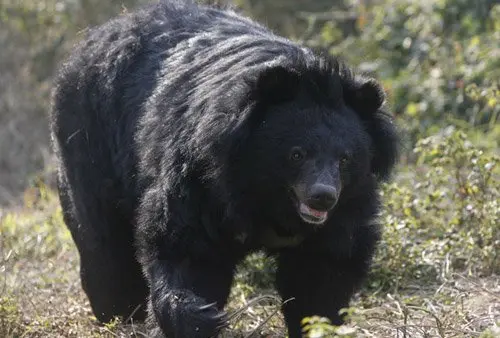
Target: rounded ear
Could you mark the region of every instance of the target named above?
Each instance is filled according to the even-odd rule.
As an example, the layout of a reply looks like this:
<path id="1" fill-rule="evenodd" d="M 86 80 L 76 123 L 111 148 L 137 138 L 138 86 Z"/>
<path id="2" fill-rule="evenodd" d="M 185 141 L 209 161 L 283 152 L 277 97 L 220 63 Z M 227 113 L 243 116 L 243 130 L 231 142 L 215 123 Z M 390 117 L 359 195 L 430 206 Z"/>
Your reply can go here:
<path id="1" fill-rule="evenodd" d="M 243 114 L 238 122 L 238 131 L 242 137 L 249 135 L 253 129 L 264 120 L 265 107 L 286 102 L 294 99 L 298 93 L 300 80 L 299 73 L 294 70 L 281 65 L 266 68 L 258 72 L 256 76 L 246 80 L 247 84 L 250 89 L 248 95 L 244 95 L 247 101 L 241 106 L 246 108 L 242 110 Z"/>
<path id="2" fill-rule="evenodd" d="M 234 153 L 238 153 L 238 149 L 243 145 L 253 132 L 265 118 L 264 114 L 269 106 L 286 102 L 294 99 L 299 91 L 300 79 L 300 75 L 294 68 L 289 68 L 285 65 L 271 66 L 257 70 L 252 70 L 238 78 L 235 83 L 225 83 L 226 87 L 224 90 L 224 97 L 217 100 L 217 111 L 228 111 L 227 118 L 222 130 L 213 134 L 218 136 L 217 147 L 230 147 L 229 151 L 226 150 L 218 152 L 227 154 Z"/>
<path id="3" fill-rule="evenodd" d="M 374 79 L 368 79 L 359 77 L 345 80 L 343 87 L 343 94 L 345 103 L 354 110 L 363 122 L 372 140 L 372 147 L 373 155 L 371 165 L 373 173 L 382 180 L 388 179 L 394 166 L 396 164 L 399 152 L 399 139 L 396 127 L 391 116 L 384 109 L 384 105 L 386 96 L 380 84 Z"/>
<path id="4" fill-rule="evenodd" d="M 295 97 L 299 88 L 299 75 L 295 70 L 286 68 L 285 66 L 276 66 L 267 68 L 257 75 L 257 79 L 254 82 L 252 88 L 253 100 L 254 98 L 259 105 L 266 104 L 270 105 L 289 101 Z"/>
<path id="5" fill-rule="evenodd" d="M 382 107 L 385 102 L 386 96 L 382 88 L 375 79 L 355 78 L 345 85 L 344 86 L 344 99 L 347 104 L 357 112 L 360 117 L 369 119 L 373 113 Z"/>

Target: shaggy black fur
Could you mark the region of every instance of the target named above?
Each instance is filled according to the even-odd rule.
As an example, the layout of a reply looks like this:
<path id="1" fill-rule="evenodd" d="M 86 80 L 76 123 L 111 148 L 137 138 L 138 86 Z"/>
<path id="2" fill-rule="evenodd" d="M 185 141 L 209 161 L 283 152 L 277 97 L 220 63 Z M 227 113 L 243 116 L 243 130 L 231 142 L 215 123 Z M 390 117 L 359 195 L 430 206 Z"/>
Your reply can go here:
<path id="1" fill-rule="evenodd" d="M 291 338 L 300 336 L 300 319 L 309 315 L 323 315 L 340 324 L 339 308 L 344 307 L 366 274 L 380 232 L 374 219 L 379 211 L 378 183 L 389 176 L 396 159 L 396 137 L 392 121 L 382 109 L 384 94 L 377 82 L 354 75 L 346 65 L 275 35 L 263 27 L 228 10 L 185 2 L 165 1 L 120 17 L 89 31 L 87 37 L 74 50 L 57 77 L 50 120 L 54 147 L 59 159 L 59 188 L 64 217 L 80 253 L 82 284 L 97 318 L 106 322 L 116 315 L 144 318 L 147 301 L 154 334 L 172 337 L 210 337 L 226 324 L 225 307 L 235 267 L 249 252 L 262 249 L 278 258 L 277 288 L 284 299 L 294 298 L 283 309 Z"/>

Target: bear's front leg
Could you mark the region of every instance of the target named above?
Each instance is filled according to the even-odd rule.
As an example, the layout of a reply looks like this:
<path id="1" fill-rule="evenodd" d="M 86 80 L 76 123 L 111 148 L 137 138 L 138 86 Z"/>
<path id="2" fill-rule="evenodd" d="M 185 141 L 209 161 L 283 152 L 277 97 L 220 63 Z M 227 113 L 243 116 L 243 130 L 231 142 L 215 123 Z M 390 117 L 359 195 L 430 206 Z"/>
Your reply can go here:
<path id="1" fill-rule="evenodd" d="M 186 258 L 181 261 L 158 261 L 152 264 L 149 271 L 150 287 L 150 320 L 156 323 L 161 331 L 153 333 L 154 336 L 165 336 L 169 338 L 199 337 L 204 338 L 215 336 L 227 323 L 225 313 L 222 309 L 226 302 L 232 281 L 234 265 L 223 265 L 219 262 L 196 260 Z"/>
<path id="2" fill-rule="evenodd" d="M 301 321 L 304 317 L 315 316 L 328 317 L 335 326 L 343 323 L 343 319 L 339 312 L 342 308 L 348 307 L 350 298 L 356 290 L 366 273 L 370 256 L 368 252 L 360 252 L 350 257 L 340 258 L 332 253 L 305 247 L 284 250 L 279 254 L 276 284 L 283 301 L 290 300 L 282 306 L 290 338 L 297 338 L 302 337 Z"/>

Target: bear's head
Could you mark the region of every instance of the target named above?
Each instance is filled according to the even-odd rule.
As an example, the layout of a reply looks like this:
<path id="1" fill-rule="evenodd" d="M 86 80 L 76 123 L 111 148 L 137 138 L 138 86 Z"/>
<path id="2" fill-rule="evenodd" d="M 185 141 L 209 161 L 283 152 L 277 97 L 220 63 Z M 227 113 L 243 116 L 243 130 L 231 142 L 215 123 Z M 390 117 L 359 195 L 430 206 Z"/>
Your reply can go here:
<path id="1" fill-rule="evenodd" d="M 337 206 L 361 194 L 372 193 L 374 185 L 389 176 L 397 158 L 397 143 L 396 130 L 391 119 L 383 110 L 385 96 L 380 86 L 375 80 L 356 76 L 345 66 L 335 60 L 319 59 L 312 65 L 301 68 L 280 65 L 268 68 L 260 72 L 252 84 L 250 93 L 245 96 L 245 102 L 253 102 L 242 123 L 232 130 L 233 148 L 231 163 L 232 180 L 240 186 L 240 193 L 253 214 L 257 213 L 273 222 L 280 222 L 284 217 L 288 223 L 294 223 L 291 214 L 302 225 L 312 224 L 321 225 L 328 221 Z"/>

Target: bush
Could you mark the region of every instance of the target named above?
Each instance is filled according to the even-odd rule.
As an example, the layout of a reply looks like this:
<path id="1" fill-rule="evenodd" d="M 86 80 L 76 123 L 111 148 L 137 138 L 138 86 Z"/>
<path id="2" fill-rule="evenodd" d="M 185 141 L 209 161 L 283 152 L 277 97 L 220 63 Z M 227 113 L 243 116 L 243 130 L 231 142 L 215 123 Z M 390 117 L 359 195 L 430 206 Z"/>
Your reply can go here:
<path id="1" fill-rule="evenodd" d="M 406 284 L 411 280 L 419 280 L 426 283 L 442 280 L 454 272 L 466 272 L 472 275 L 487 275 L 500 272 L 500 259 L 498 251 L 500 244 L 500 191 L 498 183 L 500 158 L 492 152 L 473 146 L 464 132 L 449 127 L 437 135 L 422 139 L 417 144 L 414 150 L 418 157 L 417 164 L 407 169 L 392 183 L 387 185 L 383 191 L 385 206 L 382 217 L 385 227 L 385 231 L 376 261 L 376 267 L 373 273 L 372 287 L 396 287 L 401 283 Z"/>

